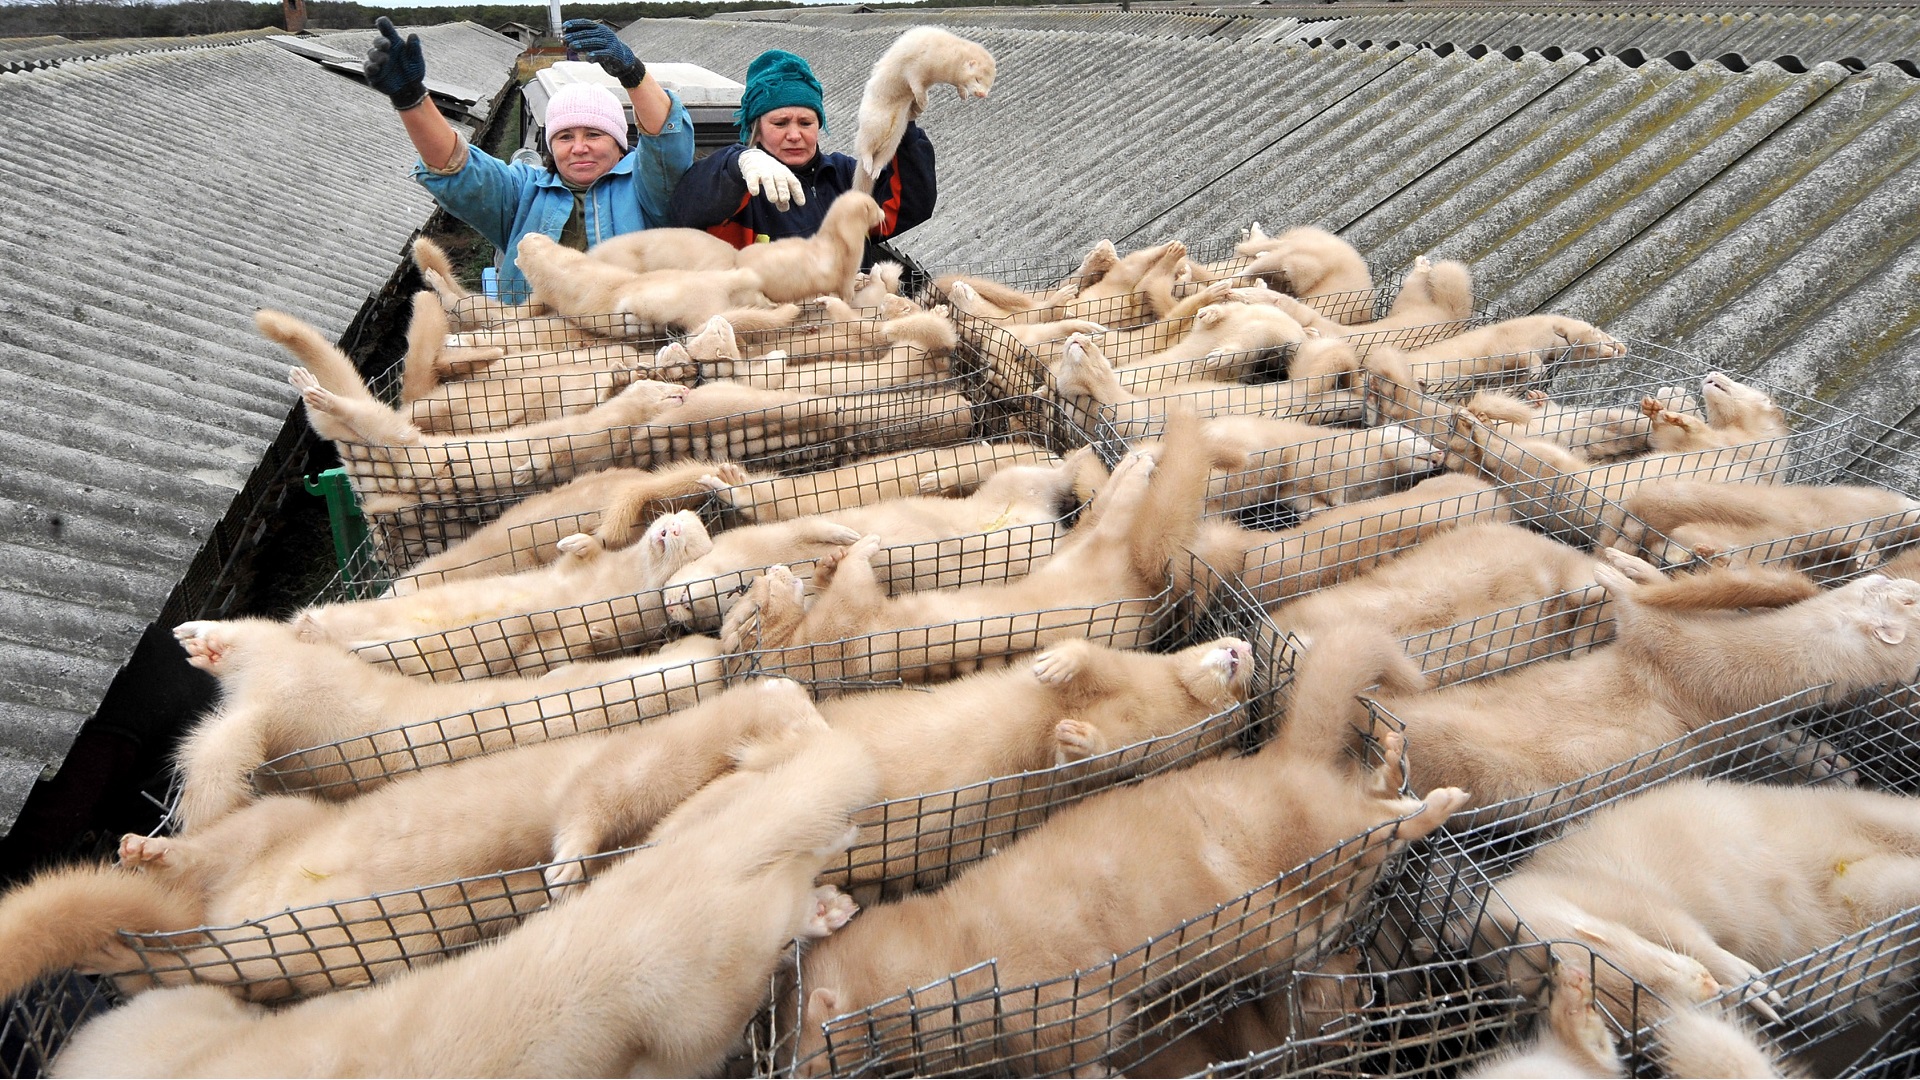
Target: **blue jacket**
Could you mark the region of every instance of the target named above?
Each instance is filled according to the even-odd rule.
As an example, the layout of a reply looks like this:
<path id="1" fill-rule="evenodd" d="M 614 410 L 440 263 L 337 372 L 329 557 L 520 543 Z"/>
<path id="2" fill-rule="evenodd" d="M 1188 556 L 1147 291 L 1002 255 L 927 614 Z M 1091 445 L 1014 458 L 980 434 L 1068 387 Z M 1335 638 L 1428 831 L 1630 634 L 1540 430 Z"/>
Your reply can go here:
<path id="1" fill-rule="evenodd" d="M 737 162 L 745 147 L 738 144 L 722 147 L 687 169 L 672 197 L 673 224 L 703 229 L 740 247 L 769 240 L 810 236 L 817 232 L 833 199 L 851 188 L 857 163 L 853 157 L 838 153 L 816 153 L 812 162 L 793 170 L 805 190 L 807 202 L 780 212 L 763 194 L 749 197 Z M 931 218 L 937 198 L 933 144 L 918 126 L 910 121 L 894 160 L 878 175 L 873 192 L 886 216 L 871 236 L 881 239 L 890 238 Z"/>
<path id="2" fill-rule="evenodd" d="M 507 257 L 498 283 L 501 299 L 523 300 L 529 288 L 514 259 L 520 237 L 538 230 L 557 241 L 573 209 L 573 194 L 557 175 L 537 165 L 505 163 L 476 148 L 470 148 L 465 166 L 451 175 L 436 175 L 417 161 L 413 175 L 442 207 L 480 232 Z M 677 182 L 693 160 L 693 124 L 677 95 L 668 90 L 672 107 L 659 135 L 640 135 L 632 149 L 588 189 L 583 221 L 589 246 L 609 237 L 669 224 L 671 197 Z"/>

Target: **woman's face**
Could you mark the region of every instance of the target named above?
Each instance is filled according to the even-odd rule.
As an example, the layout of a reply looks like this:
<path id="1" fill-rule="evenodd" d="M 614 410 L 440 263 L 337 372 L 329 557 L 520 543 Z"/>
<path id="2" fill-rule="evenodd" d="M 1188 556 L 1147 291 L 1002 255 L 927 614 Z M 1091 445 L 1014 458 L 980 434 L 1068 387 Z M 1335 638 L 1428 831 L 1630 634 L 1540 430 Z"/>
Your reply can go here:
<path id="1" fill-rule="evenodd" d="M 589 185 L 607 173 L 620 160 L 621 150 L 613 137 L 595 128 L 578 125 L 549 135 L 549 148 L 559 175 L 568 181 L 580 186 Z"/>
<path id="2" fill-rule="evenodd" d="M 809 162 L 816 153 L 819 131 L 819 119 L 814 110 L 805 106 L 789 106 L 772 110 L 760 117 L 757 138 L 759 146 L 784 164 L 791 168 L 802 166 Z"/>

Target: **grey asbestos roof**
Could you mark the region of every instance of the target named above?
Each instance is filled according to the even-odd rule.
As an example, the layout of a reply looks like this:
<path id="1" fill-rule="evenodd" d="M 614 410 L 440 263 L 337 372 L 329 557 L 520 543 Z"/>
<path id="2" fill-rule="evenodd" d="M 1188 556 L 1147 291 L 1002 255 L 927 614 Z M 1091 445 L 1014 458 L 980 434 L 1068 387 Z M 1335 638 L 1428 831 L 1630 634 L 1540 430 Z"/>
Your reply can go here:
<path id="1" fill-rule="evenodd" d="M 189 37 L 114 38 L 77 40 L 55 35 L 8 39 L 0 38 L 0 71 L 14 71 L 53 66 L 70 61 L 122 54 L 210 48 L 284 34 L 279 29 L 259 29 Z"/>
<path id="2" fill-rule="evenodd" d="M 0 108 L 9 136 L 0 142 L 0 256 L 9 268 L 0 286 L 0 446 L 0 711 L 0 829 L 12 821 L 31 781 L 63 758 L 67 747 L 285 423 L 294 400 L 285 357 L 256 334 L 250 316 L 258 306 L 286 308 L 337 336 L 400 262 L 407 238 L 430 214 L 431 202 L 407 176 L 412 153 L 385 100 L 358 83 L 260 40 L 211 48 L 122 54 L 0 76 Z M 456 81 L 503 86 L 519 47 L 505 42 L 492 53 L 428 50 L 429 60 Z M 112 132 L 88 150 L 73 143 L 75 131 Z"/>
<path id="3" fill-rule="evenodd" d="M 1471 263 L 1483 298 L 1515 314 L 1548 308 L 1679 347 L 1729 371 L 1762 372 L 1778 382 L 1920 433 L 1920 308 L 1911 285 L 1920 266 L 1920 172 L 1920 81 L 1887 64 L 1858 73 L 1828 62 L 1800 75 L 1764 61 L 1743 71 L 1565 52 L 1471 55 L 1412 47 L 1308 47 L 1300 43 L 1156 37 L 1096 30 L 1002 29 L 997 21 L 967 31 L 996 53 L 999 78 L 988 101 L 962 103 L 940 92 L 923 120 L 940 154 L 941 204 L 934 220 L 901 238 L 901 248 L 927 264 L 984 264 L 1024 255 L 1073 257 L 1104 236 L 1134 247 L 1176 236 L 1192 241 L 1229 237 L 1255 218 L 1273 227 L 1314 223 L 1342 233 L 1381 267 L 1404 267 L 1423 252 Z M 649 22 L 623 32 L 651 57 L 695 58 L 736 79 L 760 49 L 783 46 L 809 57 L 826 87 L 831 147 L 849 148 L 864 74 L 902 25 L 892 14 L 798 17 L 788 24 Z M 1078 16 L 1094 27 L 1114 17 L 1096 12 Z M 1072 10 L 1044 13 L 1070 24 Z"/>

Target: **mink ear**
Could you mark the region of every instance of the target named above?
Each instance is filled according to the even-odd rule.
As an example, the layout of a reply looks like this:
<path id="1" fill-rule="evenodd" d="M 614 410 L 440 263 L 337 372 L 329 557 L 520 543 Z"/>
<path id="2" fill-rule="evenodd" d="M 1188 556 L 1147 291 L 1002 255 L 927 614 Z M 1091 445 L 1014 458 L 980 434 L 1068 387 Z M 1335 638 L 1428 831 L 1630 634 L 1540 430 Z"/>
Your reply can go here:
<path id="1" fill-rule="evenodd" d="M 807 1021 L 811 1023 L 823 1022 L 839 1014 L 839 996 L 833 989 L 821 987 L 813 990 L 809 996 L 805 1012 Z"/>
<path id="2" fill-rule="evenodd" d="M 1906 634 L 1905 628 L 1894 622 L 1883 619 L 1869 620 L 1869 627 L 1874 636 L 1883 643 L 1890 645 L 1897 645 L 1904 641 Z"/>

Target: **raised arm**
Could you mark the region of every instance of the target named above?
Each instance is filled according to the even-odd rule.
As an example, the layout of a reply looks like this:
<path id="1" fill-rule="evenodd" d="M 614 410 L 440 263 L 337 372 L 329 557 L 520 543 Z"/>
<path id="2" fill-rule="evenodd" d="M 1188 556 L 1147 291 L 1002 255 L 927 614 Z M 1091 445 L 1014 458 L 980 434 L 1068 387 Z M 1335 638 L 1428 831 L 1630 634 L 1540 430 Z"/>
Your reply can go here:
<path id="1" fill-rule="evenodd" d="M 428 96 L 424 83 L 426 67 L 419 37 L 416 33 L 402 40 L 390 18 L 381 16 L 374 25 L 380 36 L 362 62 L 368 85 L 389 97 L 422 161 L 441 171 L 452 169 L 457 163 L 454 159 L 460 148 L 460 139 Z"/>
<path id="2" fill-rule="evenodd" d="M 644 63 L 607 27 L 591 19 L 572 19 L 563 24 L 562 29 L 567 45 L 584 59 L 598 64 L 622 84 L 633 106 L 636 122 L 644 135 L 658 135 L 667 121 L 672 104 L 664 88 L 647 73 Z"/>

